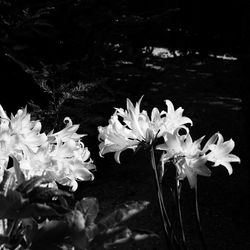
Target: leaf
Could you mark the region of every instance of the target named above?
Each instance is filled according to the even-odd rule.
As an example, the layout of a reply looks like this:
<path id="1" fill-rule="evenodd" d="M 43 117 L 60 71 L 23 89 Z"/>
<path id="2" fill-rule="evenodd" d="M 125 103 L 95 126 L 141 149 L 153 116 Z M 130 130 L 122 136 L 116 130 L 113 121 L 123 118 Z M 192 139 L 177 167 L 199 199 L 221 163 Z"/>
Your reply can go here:
<path id="1" fill-rule="evenodd" d="M 149 202 L 147 201 L 136 201 L 129 203 L 125 204 L 119 209 L 115 210 L 114 212 L 107 216 L 103 219 L 98 222 L 98 226 L 99 230 L 104 232 L 107 229 L 115 227 L 121 223 L 126 221 L 132 217 L 133 216 L 145 209 L 148 206 Z"/>
<path id="2" fill-rule="evenodd" d="M 47 246 L 52 244 L 58 242 L 62 243 L 63 239 L 67 236 L 69 235 L 69 228 L 66 222 L 61 220 L 62 221 L 56 220 L 52 220 L 48 222 L 46 222 L 44 226 L 38 230 L 34 237 L 31 248 L 32 250 L 43 249 L 48 249 Z"/>
<path id="3" fill-rule="evenodd" d="M 75 206 L 75 208 L 83 213 L 85 219 L 85 223 L 86 227 L 92 224 L 95 220 L 99 212 L 99 205 L 97 199 L 92 197 L 91 198 L 87 197 L 88 198 L 83 198 L 82 200 L 77 202 Z"/>
<path id="4" fill-rule="evenodd" d="M 25 218 L 34 217 L 32 218 L 46 217 L 46 218 L 54 216 L 59 216 L 61 215 L 57 213 L 55 209 L 52 208 L 52 207 L 45 204 L 35 203 L 31 203 L 33 204 L 28 204 L 23 207 L 18 214 L 18 217 L 21 218 Z"/>
<path id="5" fill-rule="evenodd" d="M 77 209 L 70 211 L 67 215 L 66 213 L 66 218 L 67 224 L 72 233 L 74 233 L 81 232 L 84 228 L 85 230 L 85 219 L 83 214 L 78 210 Z"/>
<path id="6" fill-rule="evenodd" d="M 105 248 L 103 249 L 108 249 L 112 247 L 119 247 L 119 245 L 124 245 L 132 242 L 136 242 L 144 240 L 151 238 L 159 238 L 159 236 L 152 232 L 144 231 L 140 230 L 136 231 L 132 231 L 128 228 L 125 228 L 123 231 L 116 235 L 115 236 L 113 239 L 109 240 L 109 242 L 105 242 L 103 246 Z"/>
<path id="7" fill-rule="evenodd" d="M 129 242 L 132 235 L 132 233 L 130 229 L 129 228 L 125 228 L 124 230 L 119 233 L 120 234 L 115 235 L 114 239 L 110 240 L 108 243 L 104 243 L 103 247 L 105 248 L 103 249 L 107 249 L 110 248 L 114 246 L 116 246 L 116 247 L 123 244 L 128 243 L 128 240 Z"/>
<path id="8" fill-rule="evenodd" d="M 12 157 L 13 161 L 13 165 L 14 167 L 17 180 L 17 184 L 21 184 L 25 179 L 24 175 L 20 168 L 20 164 L 19 163 L 15 157 Z"/>
<path id="9" fill-rule="evenodd" d="M 16 191 L 12 190 L 8 190 L 6 194 L 0 193 L 0 205 L 1 203 L 0 210 L 0 219 L 4 219 L 5 218 L 9 219 L 13 219 L 17 217 L 18 213 L 22 207 L 27 201 L 28 200 L 24 199 L 20 193 Z"/>
<path id="10" fill-rule="evenodd" d="M 85 230 L 80 231 L 82 232 L 75 232 L 75 233 L 71 235 L 73 243 L 73 244 L 76 248 L 77 249 L 86 250 L 89 244 L 89 240 L 88 235 L 87 235 Z"/>
<path id="11" fill-rule="evenodd" d="M 72 194 L 70 193 L 69 192 L 54 188 L 44 187 L 39 186 L 34 188 L 33 189 L 29 194 L 29 198 L 33 201 L 38 201 L 42 202 L 51 201 L 51 200 L 59 197 L 60 196 L 72 197 Z"/>
<path id="12" fill-rule="evenodd" d="M 67 224 L 70 230 L 70 235 L 72 238 L 73 243 L 76 248 L 84 250 L 87 246 L 89 242 L 85 229 L 85 220 L 84 216 L 82 212 L 76 209 L 66 215 Z"/>
<path id="13" fill-rule="evenodd" d="M 24 228 L 25 239 L 28 246 L 31 245 L 32 241 L 38 230 L 38 223 L 32 218 L 24 218 L 26 219 L 22 219 L 22 224 Z"/>
<path id="14" fill-rule="evenodd" d="M 151 238 L 159 238 L 157 239 L 161 238 L 156 234 L 152 232 L 151 233 L 145 232 L 135 232 L 134 230 L 132 237 L 133 240 L 135 241 L 139 241 Z"/>
<path id="15" fill-rule="evenodd" d="M 28 194 L 36 187 L 40 186 L 42 184 L 49 183 L 50 181 L 45 179 L 44 177 L 39 176 L 35 176 L 33 177 L 29 180 L 23 182 L 15 189 L 18 191 L 24 194 Z"/>

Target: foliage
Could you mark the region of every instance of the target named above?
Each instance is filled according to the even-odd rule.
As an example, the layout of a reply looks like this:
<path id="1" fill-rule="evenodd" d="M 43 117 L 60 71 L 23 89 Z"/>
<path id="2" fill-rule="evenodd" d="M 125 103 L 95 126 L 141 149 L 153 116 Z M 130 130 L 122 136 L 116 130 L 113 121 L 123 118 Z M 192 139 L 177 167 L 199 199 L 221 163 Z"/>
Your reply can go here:
<path id="1" fill-rule="evenodd" d="M 49 187 L 50 182 L 42 177 L 34 177 L 29 180 L 24 182 L 14 189 L 11 188 L 11 180 L 12 176 L 6 172 L 4 179 L 1 184 L 0 200 L 1 204 L 0 213 L 1 226 L 0 241 L 1 249 L 74 249 L 96 249 L 96 247 L 101 246 L 106 249 L 116 245 L 123 244 L 132 241 L 136 241 L 156 236 L 155 234 L 144 231 L 132 231 L 124 224 L 132 217 L 146 208 L 149 203 L 145 201 L 139 202 L 132 202 L 124 205 L 108 215 L 98 219 L 99 207 L 98 201 L 92 197 L 83 198 L 76 202 L 72 194 L 56 188 Z"/>

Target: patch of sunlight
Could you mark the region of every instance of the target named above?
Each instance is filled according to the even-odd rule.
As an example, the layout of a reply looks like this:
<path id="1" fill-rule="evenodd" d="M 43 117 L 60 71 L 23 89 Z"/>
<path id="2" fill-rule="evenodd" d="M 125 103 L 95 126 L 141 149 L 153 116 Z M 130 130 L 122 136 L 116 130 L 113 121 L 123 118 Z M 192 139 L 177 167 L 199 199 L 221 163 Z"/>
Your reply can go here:
<path id="1" fill-rule="evenodd" d="M 238 58 L 236 57 L 234 57 L 228 54 L 218 55 L 213 54 L 209 54 L 210 57 L 214 57 L 219 59 L 233 61 L 238 60 Z"/>
<path id="2" fill-rule="evenodd" d="M 134 63 L 130 61 L 119 60 L 115 63 L 118 65 L 131 65 Z"/>
<path id="3" fill-rule="evenodd" d="M 158 71 L 163 71 L 166 69 L 164 67 L 157 65 L 155 65 L 151 63 L 146 63 L 146 65 L 145 66 L 149 68 L 154 69 Z"/>
<path id="4" fill-rule="evenodd" d="M 154 47 L 152 53 L 152 55 L 157 57 L 164 58 L 171 58 L 181 56 L 181 53 L 177 50 L 176 50 L 173 52 L 166 48 L 158 47 Z"/>
<path id="5" fill-rule="evenodd" d="M 216 98 L 213 98 L 213 100 L 209 100 L 208 103 L 211 105 L 218 105 L 223 106 L 229 109 L 237 111 L 242 109 L 242 99 L 235 97 L 226 97 L 220 96 Z"/>

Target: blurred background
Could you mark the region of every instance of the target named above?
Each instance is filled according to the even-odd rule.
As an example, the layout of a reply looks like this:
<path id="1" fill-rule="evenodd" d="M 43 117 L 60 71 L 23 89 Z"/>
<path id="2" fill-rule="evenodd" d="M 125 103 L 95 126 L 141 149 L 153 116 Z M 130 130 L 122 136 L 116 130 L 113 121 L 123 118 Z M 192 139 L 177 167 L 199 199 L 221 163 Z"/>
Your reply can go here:
<path id="1" fill-rule="evenodd" d="M 234 139 L 236 143 L 234 152 L 243 160 L 240 165 L 235 164 L 233 176 L 229 176 L 223 167 L 214 170 L 214 175 L 209 179 L 201 177 L 200 188 L 200 203 L 205 235 L 208 241 L 209 249 L 250 249 L 249 232 L 249 191 L 248 146 L 249 130 L 247 122 L 249 107 L 250 33 L 250 2 L 246 0 L 231 1 L 197 0 L 69 0 L 34 1 L 20 0 L 0 1 L 0 103 L 9 115 L 26 106 L 34 118 L 42 121 L 44 131 L 60 130 L 64 125 L 62 121 L 65 116 L 70 116 L 75 124 L 81 124 L 79 133 L 87 133 L 84 143 L 89 147 L 97 167 L 96 180 L 92 183 L 82 183 L 77 195 L 87 195 L 99 197 L 104 213 L 111 210 L 119 203 L 133 199 L 153 199 L 150 167 L 148 159 L 142 151 L 135 155 L 131 152 L 125 152 L 120 156 L 123 163 L 120 167 L 114 162 L 112 153 L 101 159 L 98 154 L 97 126 L 106 126 L 115 106 L 125 108 L 127 97 L 136 103 L 143 94 L 142 108 L 149 111 L 156 106 L 160 109 L 166 109 L 164 99 L 170 99 L 176 107 L 184 107 L 184 114 L 192 119 L 194 123 L 191 132 L 195 140 L 206 134 L 208 139 L 213 133 L 219 131 L 225 136 L 225 140 Z M 135 223 L 161 234 L 158 210 L 154 209 L 144 213 Z M 186 216 L 186 224 L 190 249 L 201 249 L 192 222 L 193 212 Z M 130 249 L 165 249 L 158 241 L 140 246 L 130 246 Z M 191 194 L 187 191 L 183 200 L 185 206 L 192 211 L 189 199 Z"/>
<path id="2" fill-rule="evenodd" d="M 108 77 L 111 77 L 118 66 L 123 67 L 126 62 L 132 63 L 136 69 L 144 69 L 157 48 L 161 48 L 169 50 L 165 58 L 179 57 L 184 58 L 198 57 L 201 61 L 207 58 L 230 55 L 240 61 L 242 69 L 246 71 L 249 64 L 250 31 L 249 18 L 250 4 L 247 0 L 231 1 L 223 0 L 219 1 L 211 0 L 201 2 L 197 0 L 153 0 L 142 1 L 120 0 L 116 1 L 106 0 L 73 0 L 35 1 L 12 0 L 6 1 L 0 0 L 0 59 L 1 81 L 7 90 L 1 92 L 1 103 L 8 111 L 13 112 L 31 100 L 45 109 L 51 97 L 49 91 L 55 91 L 64 87 L 70 89 L 78 87 L 85 90 L 91 86 L 87 85 Z M 11 93 L 14 91 L 18 93 L 15 98 L 15 102 L 11 101 L 11 94 L 6 95 L 6 91 Z"/>

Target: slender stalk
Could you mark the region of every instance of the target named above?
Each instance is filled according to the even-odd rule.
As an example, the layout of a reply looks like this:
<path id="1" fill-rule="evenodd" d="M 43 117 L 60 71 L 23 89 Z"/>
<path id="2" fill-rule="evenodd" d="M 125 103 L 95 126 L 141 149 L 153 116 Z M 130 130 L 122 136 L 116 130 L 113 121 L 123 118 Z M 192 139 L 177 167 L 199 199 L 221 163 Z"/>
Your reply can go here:
<path id="1" fill-rule="evenodd" d="M 195 190 L 195 205 L 196 217 L 196 221 L 199 233 L 200 241 L 201 239 L 202 246 L 204 250 L 207 250 L 207 246 L 203 235 L 200 221 L 199 209 L 198 204 L 198 192 L 197 185 L 194 190 Z"/>
<path id="2" fill-rule="evenodd" d="M 167 244 L 169 248 L 170 249 L 174 249 L 174 245 L 176 248 L 177 249 L 179 249 L 179 247 L 169 219 L 165 206 L 162 194 L 162 191 L 160 183 L 155 160 L 153 145 L 150 150 L 151 157 L 151 161 L 152 167 L 154 171 L 154 177 L 156 185 L 157 190 L 158 200 L 159 205 L 162 219 L 164 230 L 165 235 Z"/>
<path id="3" fill-rule="evenodd" d="M 177 199 L 176 199 L 178 211 L 179 223 L 180 223 L 182 239 L 182 246 L 184 250 L 188 249 L 187 248 L 186 245 L 186 241 L 184 229 L 183 224 L 181 208 L 180 200 L 181 194 L 181 184 L 177 177 L 178 177 L 177 174 L 177 170 L 176 172 L 176 195 Z"/>

